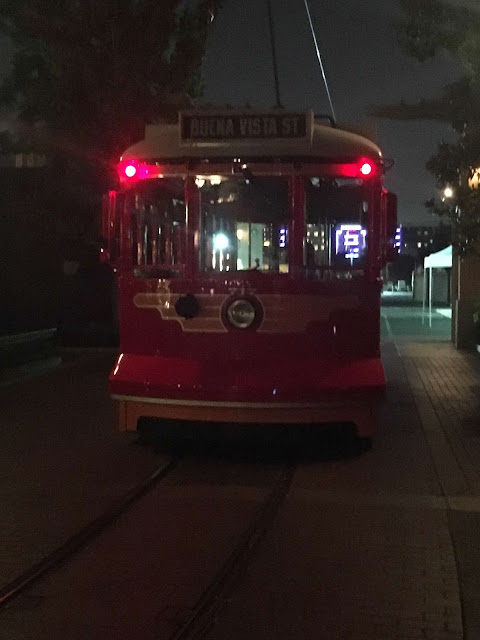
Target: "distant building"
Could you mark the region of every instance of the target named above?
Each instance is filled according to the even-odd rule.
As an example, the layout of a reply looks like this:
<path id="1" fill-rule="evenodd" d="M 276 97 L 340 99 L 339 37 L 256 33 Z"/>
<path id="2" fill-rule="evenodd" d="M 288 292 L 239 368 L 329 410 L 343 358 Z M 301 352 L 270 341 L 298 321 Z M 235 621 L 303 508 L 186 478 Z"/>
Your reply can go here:
<path id="1" fill-rule="evenodd" d="M 42 168 L 47 165 L 47 159 L 45 154 L 31 153 L 18 153 L 14 154 L 0 154 L 0 168 L 14 168 L 19 169 Z"/>
<path id="2" fill-rule="evenodd" d="M 451 227 L 447 225 L 442 224 L 435 226 L 401 226 L 397 233 L 400 237 L 397 241 L 399 244 L 399 254 L 408 255 L 416 259 L 423 260 L 424 257 L 440 250 L 451 244 Z"/>
<path id="3" fill-rule="evenodd" d="M 407 288 L 415 289 L 414 281 L 418 275 L 415 271 L 420 270 L 423 274 L 423 261 L 425 257 L 446 247 L 451 244 L 451 228 L 447 225 L 442 224 L 434 226 L 398 226 L 395 237 L 395 245 L 400 255 L 384 269 L 383 276 L 385 287 L 394 290 L 398 288 L 400 283 L 406 283 Z"/>

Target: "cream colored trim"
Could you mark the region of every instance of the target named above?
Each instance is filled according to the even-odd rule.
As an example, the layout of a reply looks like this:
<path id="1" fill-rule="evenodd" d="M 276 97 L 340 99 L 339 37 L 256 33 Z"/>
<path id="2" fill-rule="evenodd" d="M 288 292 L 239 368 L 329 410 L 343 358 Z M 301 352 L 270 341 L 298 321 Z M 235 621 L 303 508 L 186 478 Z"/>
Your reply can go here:
<path id="1" fill-rule="evenodd" d="M 264 317 L 256 332 L 273 334 L 284 333 L 303 333 L 311 322 L 326 322 L 332 312 L 340 310 L 351 311 L 359 308 L 360 302 L 358 295 L 341 295 L 333 296 L 309 294 L 261 294 L 256 297 L 263 308 Z M 200 303 L 200 312 L 198 316 L 188 319 L 178 316 L 175 310 L 175 304 L 180 295 L 171 293 L 169 289 L 170 283 L 166 280 L 156 293 L 137 293 L 132 300 L 137 308 L 148 309 L 153 309 L 159 312 L 162 319 L 175 321 L 180 324 L 184 332 L 215 333 L 224 333 L 228 330 L 223 323 L 221 315 L 221 307 L 229 297 L 229 294 L 195 294 Z"/>
<path id="2" fill-rule="evenodd" d="M 139 402 L 151 404 L 158 404 L 174 406 L 233 408 L 237 409 L 246 408 L 260 409 L 265 408 L 285 409 L 320 408 L 331 408 L 344 407 L 346 403 L 339 401 L 328 401 L 316 403 L 297 403 L 251 402 L 235 402 L 213 401 L 181 400 L 162 398 L 143 397 L 120 395 L 112 395 L 111 398 L 115 400 L 129 402 Z"/>

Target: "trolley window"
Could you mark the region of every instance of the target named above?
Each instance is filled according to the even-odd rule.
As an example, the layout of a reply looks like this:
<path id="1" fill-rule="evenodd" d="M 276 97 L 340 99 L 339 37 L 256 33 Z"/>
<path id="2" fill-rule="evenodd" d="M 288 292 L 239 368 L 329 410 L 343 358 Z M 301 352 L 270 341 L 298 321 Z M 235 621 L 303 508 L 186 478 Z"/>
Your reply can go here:
<path id="1" fill-rule="evenodd" d="M 364 185 L 362 179 L 341 178 L 311 177 L 305 179 L 306 203 L 306 247 L 305 258 L 307 269 L 316 277 L 339 274 L 349 277 L 355 273 L 362 273 L 365 265 L 367 246 L 367 228 L 368 202 Z"/>
<path id="2" fill-rule="evenodd" d="M 131 210 L 133 264 L 137 266 L 134 271 L 136 276 L 147 276 L 151 275 L 167 277 L 179 275 L 181 267 L 184 261 L 184 242 L 186 223 L 186 214 L 184 192 L 184 180 L 180 178 L 163 178 L 156 180 L 142 181 L 128 194 L 127 203 Z"/>
<path id="3" fill-rule="evenodd" d="M 288 196 L 288 182 L 287 178 L 246 176 L 198 176 L 196 181 L 200 192 L 201 228 L 200 267 L 203 272 L 257 269 L 269 272 L 288 272 L 289 201 Z"/>

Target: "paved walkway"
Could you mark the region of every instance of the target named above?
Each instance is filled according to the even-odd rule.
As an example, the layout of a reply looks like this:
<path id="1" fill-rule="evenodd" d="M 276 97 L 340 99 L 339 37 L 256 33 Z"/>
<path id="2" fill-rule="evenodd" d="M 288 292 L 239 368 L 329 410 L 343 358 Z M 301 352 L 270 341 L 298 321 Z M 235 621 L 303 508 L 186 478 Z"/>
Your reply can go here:
<path id="1" fill-rule="evenodd" d="M 480 636 L 480 359 L 479 354 L 457 351 L 448 343 L 412 344 L 408 343 L 398 347 L 434 461 L 444 491 L 450 532 L 456 557 L 460 595 L 462 603 L 465 639 L 478 640 Z"/>
<path id="2" fill-rule="evenodd" d="M 382 323 L 387 373 L 389 369 L 394 380 L 390 380 L 388 395 L 391 403 L 398 406 L 407 401 L 406 395 L 411 393 L 428 445 L 429 451 L 441 488 L 443 505 L 448 521 L 448 530 L 454 550 L 457 569 L 459 595 L 462 607 L 463 637 L 467 640 L 478 640 L 480 636 L 480 355 L 474 351 L 456 350 L 450 342 L 450 319 L 434 311 L 431 328 L 420 308 L 396 307 L 382 309 Z"/>
<path id="3" fill-rule="evenodd" d="M 382 334 L 385 340 L 406 341 L 415 342 L 438 341 L 450 341 L 451 329 L 451 318 L 448 317 L 446 309 L 432 309 L 431 315 L 428 309 L 424 309 L 420 306 L 412 307 L 402 306 L 382 306 Z"/>

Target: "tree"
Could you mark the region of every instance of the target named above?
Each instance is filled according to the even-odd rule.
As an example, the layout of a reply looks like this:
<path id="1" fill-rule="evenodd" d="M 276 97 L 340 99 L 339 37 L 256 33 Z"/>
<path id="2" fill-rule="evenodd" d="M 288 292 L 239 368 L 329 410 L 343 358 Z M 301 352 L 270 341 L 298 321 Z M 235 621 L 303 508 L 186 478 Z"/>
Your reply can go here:
<path id="1" fill-rule="evenodd" d="M 452 225 L 453 239 L 460 253 L 467 253 L 477 249 L 480 238 L 480 194 L 472 179 L 480 165 L 480 12 L 475 4 L 468 0 L 398 0 L 406 17 L 396 25 L 398 41 L 405 52 L 421 61 L 434 56 L 441 50 L 447 51 L 461 62 L 465 70 L 464 76 L 457 81 L 445 87 L 440 98 L 420 101 L 415 104 L 382 105 L 371 110 L 372 115 L 393 119 L 426 119 L 443 121 L 451 125 L 458 136 L 457 144 L 441 143 L 426 165 L 428 170 L 435 175 L 439 189 L 451 186 L 454 194 L 451 198 L 432 199 L 425 203 L 428 209 L 448 219 Z"/>
<path id="2" fill-rule="evenodd" d="M 61 148 L 72 144 L 87 153 L 95 150 L 105 157 L 115 155 L 143 133 L 144 124 L 162 116 L 169 116 L 178 103 L 198 96 L 200 89 L 199 77 L 208 28 L 215 10 L 220 6 L 219 0 L 200 0 L 192 9 L 181 0 L 66 0 L 62 2 L 46 3 L 42 0 L 3 0 L 0 4 L 0 28 L 12 39 L 15 49 L 13 70 L 1 88 L 0 101 L 17 107 L 21 120 L 37 125 L 45 124 L 52 137 L 62 131 L 62 139 L 53 139 L 52 143 Z"/>
<path id="3" fill-rule="evenodd" d="M 0 88 L 0 105 L 8 105 L 17 113 L 20 133 L 18 143 L 22 148 L 47 150 L 54 163 L 55 182 L 69 191 L 66 198 L 71 206 L 76 194 L 79 205 L 90 199 L 92 206 L 98 206 L 98 196 L 106 184 L 111 168 L 125 148 L 143 136 L 145 124 L 161 118 L 173 118 L 178 109 L 190 104 L 201 92 L 200 70 L 210 24 L 222 0 L 63 0 L 57 3 L 40 0 L 0 0 L 0 30 L 10 38 L 14 47 L 13 69 Z"/>

